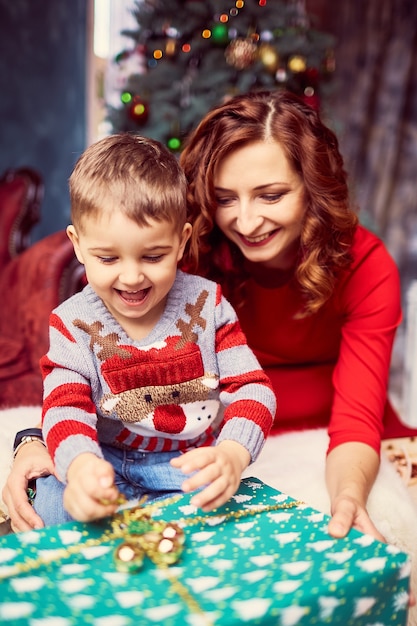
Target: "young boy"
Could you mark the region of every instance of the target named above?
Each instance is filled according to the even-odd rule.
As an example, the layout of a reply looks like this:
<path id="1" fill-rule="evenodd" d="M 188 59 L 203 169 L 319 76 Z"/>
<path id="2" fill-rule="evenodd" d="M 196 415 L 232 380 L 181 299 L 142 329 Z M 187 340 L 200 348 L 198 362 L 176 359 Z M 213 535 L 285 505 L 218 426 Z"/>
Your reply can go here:
<path id="1" fill-rule="evenodd" d="M 193 228 L 186 220 L 186 179 L 174 156 L 159 142 L 133 134 L 112 135 L 90 146 L 79 159 L 69 180 L 72 224 L 66 229 L 80 263 L 84 264 L 88 286 L 58 307 L 50 317 L 50 350 L 40 361 L 44 380 L 43 435 L 55 464 L 56 475 L 38 479 L 35 508 L 46 525 L 74 519 L 85 521 L 99 518 L 115 513 L 121 492 L 129 501 L 147 495 L 149 499 L 198 490 L 191 501 L 206 512 L 222 505 L 237 491 L 242 471 L 257 457 L 273 422 L 276 400 L 269 381 L 247 344 L 234 311 L 215 283 L 176 269 Z"/>

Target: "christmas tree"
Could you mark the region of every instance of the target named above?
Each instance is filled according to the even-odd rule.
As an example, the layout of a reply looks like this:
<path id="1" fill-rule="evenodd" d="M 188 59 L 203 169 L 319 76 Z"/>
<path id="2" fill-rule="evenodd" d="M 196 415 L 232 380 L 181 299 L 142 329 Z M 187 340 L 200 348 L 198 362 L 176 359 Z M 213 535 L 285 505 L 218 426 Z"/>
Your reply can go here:
<path id="1" fill-rule="evenodd" d="M 114 132 L 129 131 L 152 137 L 166 144 L 173 151 L 180 150 L 184 138 L 212 106 L 235 94 L 263 88 L 272 89 L 286 88 L 300 95 L 313 106 L 318 108 L 334 68 L 333 41 L 331 35 L 312 29 L 302 0 L 137 0 L 132 6 L 138 29 L 122 32 L 133 41 L 131 48 L 118 54 L 115 61 L 124 77 L 120 95 L 121 106 L 108 106 L 108 119 Z"/>

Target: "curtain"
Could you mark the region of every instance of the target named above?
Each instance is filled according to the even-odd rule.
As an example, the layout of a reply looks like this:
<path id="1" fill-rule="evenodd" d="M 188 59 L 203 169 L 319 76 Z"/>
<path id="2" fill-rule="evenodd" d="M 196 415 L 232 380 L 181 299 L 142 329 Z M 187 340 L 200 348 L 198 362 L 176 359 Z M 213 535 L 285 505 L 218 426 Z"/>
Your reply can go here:
<path id="1" fill-rule="evenodd" d="M 330 96 L 330 116 L 334 123 L 351 182 L 352 192 L 360 210 L 361 221 L 383 239 L 398 265 L 401 274 L 403 294 L 405 294 L 411 281 L 417 278 L 417 3 L 413 0 L 352 0 L 346 1 L 320 0 L 321 19 L 336 37 L 336 67 L 333 90 Z"/>
<path id="2" fill-rule="evenodd" d="M 335 36 L 336 68 L 327 105 L 328 120 L 338 136 L 354 199 L 358 207 L 361 222 L 383 239 L 399 268 L 401 280 L 404 320 L 398 331 L 393 353 L 390 376 L 390 396 L 405 421 L 415 424 L 416 407 L 410 400 L 410 389 L 417 379 L 417 299 L 417 247 L 417 1 L 411 0 L 307 0 L 307 8 L 312 17 L 317 19 L 316 27 L 326 30 Z"/>

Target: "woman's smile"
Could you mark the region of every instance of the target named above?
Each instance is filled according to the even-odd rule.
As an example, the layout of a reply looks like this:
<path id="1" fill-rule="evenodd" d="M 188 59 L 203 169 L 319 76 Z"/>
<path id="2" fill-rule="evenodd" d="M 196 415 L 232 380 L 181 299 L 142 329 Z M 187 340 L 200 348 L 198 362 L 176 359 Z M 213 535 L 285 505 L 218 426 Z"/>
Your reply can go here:
<path id="1" fill-rule="evenodd" d="M 268 243 L 281 229 L 277 228 L 267 233 L 256 236 L 251 237 L 238 233 L 239 236 L 244 243 L 249 246 L 254 246 L 259 247 Z"/>

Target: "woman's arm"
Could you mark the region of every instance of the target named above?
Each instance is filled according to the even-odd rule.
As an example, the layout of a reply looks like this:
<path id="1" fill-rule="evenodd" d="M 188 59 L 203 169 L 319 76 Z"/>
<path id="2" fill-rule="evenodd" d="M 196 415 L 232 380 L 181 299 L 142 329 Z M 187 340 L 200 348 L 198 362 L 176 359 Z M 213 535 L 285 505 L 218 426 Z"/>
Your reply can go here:
<path id="1" fill-rule="evenodd" d="M 41 476 L 49 475 L 54 473 L 54 467 L 50 456 L 46 448 L 42 442 L 37 440 L 25 443 L 25 444 L 18 449 L 13 465 L 2 492 L 3 499 L 8 509 L 8 514 L 11 520 L 11 527 L 16 532 L 29 530 L 43 527 L 43 523 L 41 519 L 35 512 L 28 500 L 27 492 L 29 481 Z"/>
<path id="2" fill-rule="evenodd" d="M 376 451 L 366 444 L 358 442 L 348 442 L 335 447 L 328 455 L 326 463 L 326 480 L 330 498 L 332 516 L 328 529 L 330 534 L 336 537 L 342 537 L 346 535 L 352 526 L 361 531 L 372 535 L 382 541 L 386 541 L 379 532 L 370 519 L 366 509 L 367 498 L 375 480 L 379 469 L 379 457 Z"/>

